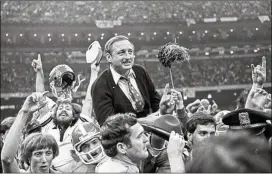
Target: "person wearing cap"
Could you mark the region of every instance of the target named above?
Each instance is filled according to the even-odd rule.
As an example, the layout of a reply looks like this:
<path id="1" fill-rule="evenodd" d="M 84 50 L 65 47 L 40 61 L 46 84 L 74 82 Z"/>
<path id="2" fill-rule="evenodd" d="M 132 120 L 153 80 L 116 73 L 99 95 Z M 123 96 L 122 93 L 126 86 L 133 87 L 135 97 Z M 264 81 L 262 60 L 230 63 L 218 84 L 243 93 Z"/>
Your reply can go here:
<path id="1" fill-rule="evenodd" d="M 101 163 L 98 164 L 95 171 L 97 173 L 139 173 L 138 165 L 140 165 L 141 161 L 147 158 L 148 154 L 147 147 L 148 139 L 144 132 L 144 128 L 137 122 L 136 115 L 132 113 L 121 113 L 108 117 L 101 127 L 101 139 L 102 145 L 106 154 L 109 158 Z"/>
<path id="2" fill-rule="evenodd" d="M 129 41 L 127 37 L 119 35 L 108 40 L 105 45 L 104 54 L 108 61 L 110 65 L 104 72 L 102 72 L 93 85 L 92 90 L 93 106 L 96 118 L 99 124 L 102 125 L 109 116 L 119 113 L 126 113 L 130 112 L 136 114 L 137 118 L 144 117 L 151 113 L 158 111 L 159 107 L 159 103 L 161 98 L 159 94 L 155 89 L 155 87 L 150 77 L 147 72 L 142 66 L 138 65 L 134 65 L 135 54 L 134 53 L 134 47 L 133 43 Z"/>
<path id="3" fill-rule="evenodd" d="M 188 142 L 190 143 L 191 147 L 188 149 L 190 153 L 190 155 L 186 160 L 185 162 L 189 161 L 189 160 L 191 157 L 192 151 L 200 146 L 202 146 L 206 143 L 206 139 L 211 136 L 214 136 L 216 131 L 216 123 L 213 117 L 212 116 L 202 112 L 197 112 L 199 113 L 194 113 L 189 119 L 186 125 L 186 129 L 188 133 Z"/>
<path id="4" fill-rule="evenodd" d="M 270 127 L 272 127 L 268 124 L 267 120 L 271 120 L 271 119 L 266 113 L 251 109 L 244 108 L 232 111 L 227 114 L 222 118 L 222 122 L 226 125 L 228 125 L 230 131 L 247 131 L 254 135 L 265 137 L 265 131 Z"/>

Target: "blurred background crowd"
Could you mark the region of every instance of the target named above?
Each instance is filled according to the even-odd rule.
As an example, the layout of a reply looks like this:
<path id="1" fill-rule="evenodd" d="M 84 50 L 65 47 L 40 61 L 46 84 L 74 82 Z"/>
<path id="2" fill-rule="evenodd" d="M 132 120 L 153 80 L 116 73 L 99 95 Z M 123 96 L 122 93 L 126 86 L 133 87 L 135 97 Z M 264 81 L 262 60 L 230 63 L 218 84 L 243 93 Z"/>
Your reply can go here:
<path id="1" fill-rule="evenodd" d="M 246 3 L 243 1 L 186 1 L 164 1 L 160 2 L 156 1 L 136 1 L 132 2 L 120 1 L 114 1 L 110 2 L 104 1 L 64 1 L 60 2 L 54 1 L 49 2 L 47 1 L 26 2 L 4 1 L 2 4 L 3 11 L 1 11 L 1 19 L 3 23 L 16 24 L 26 23 L 41 24 L 61 24 L 65 23 L 72 24 L 95 24 L 95 20 L 122 20 L 123 24 L 150 23 L 179 22 L 184 21 L 188 18 L 193 18 L 200 22 L 203 18 L 220 17 L 236 17 L 239 19 L 250 19 L 255 18 L 260 15 L 271 15 L 271 7 L 268 1 L 250 1 Z"/>
<path id="2" fill-rule="evenodd" d="M 183 87 L 196 87 L 201 86 L 205 87 L 212 86 L 251 84 L 251 71 L 250 64 L 260 64 L 260 56 L 257 56 L 252 57 L 232 58 L 210 59 L 211 58 L 197 60 L 193 59 L 183 64 L 173 64 L 172 69 L 174 79 L 176 87 L 180 88 Z M 30 92 L 35 90 L 35 79 L 36 81 L 35 73 L 31 68 L 31 61 L 38 56 L 33 52 L 33 56 L 19 55 L 14 55 L 12 56 L 18 60 L 21 58 L 25 62 L 7 63 L 1 62 L 2 77 L 1 80 L 1 93 L 24 92 Z M 55 54 L 53 59 L 48 62 L 46 55 L 43 59 L 45 61 L 44 65 L 46 89 L 49 89 L 49 73 L 56 64 L 67 64 L 72 67 L 76 74 L 82 74 L 87 80 L 90 75 L 89 64 L 75 63 L 69 62 L 66 54 L 60 55 Z M 165 68 L 156 60 L 151 61 L 139 60 L 136 63 L 146 67 L 157 89 L 161 89 L 165 86 L 165 82 L 170 82 L 169 69 Z M 267 66 L 269 67 L 267 70 L 267 82 L 271 83 L 271 59 L 267 57 Z M 78 91 L 86 91 L 88 84 L 84 82 Z M 101 68 L 104 69 L 108 66 L 105 61 L 101 64 Z M 25 84 L 18 89 L 18 84 Z M 49 59 L 53 58 L 51 54 Z"/>

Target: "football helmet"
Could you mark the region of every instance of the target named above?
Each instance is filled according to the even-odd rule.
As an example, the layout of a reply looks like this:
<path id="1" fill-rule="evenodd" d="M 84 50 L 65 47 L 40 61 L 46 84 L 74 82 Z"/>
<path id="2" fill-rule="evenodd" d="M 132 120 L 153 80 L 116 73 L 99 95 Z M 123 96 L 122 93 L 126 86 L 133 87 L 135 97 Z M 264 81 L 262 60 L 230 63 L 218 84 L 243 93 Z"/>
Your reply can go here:
<path id="1" fill-rule="evenodd" d="M 72 142 L 74 149 L 76 153 L 80 159 L 84 164 L 95 164 L 99 162 L 106 156 L 104 152 L 104 150 L 101 143 L 100 129 L 96 124 L 89 122 L 85 122 L 75 127 L 72 133 Z"/>
<path id="2" fill-rule="evenodd" d="M 62 64 L 60 65 L 58 65 L 52 69 L 49 75 L 49 81 L 51 90 L 52 88 L 52 93 L 58 98 L 72 98 L 72 92 L 71 90 L 74 86 L 76 82 L 75 75 L 73 71 L 68 65 Z"/>

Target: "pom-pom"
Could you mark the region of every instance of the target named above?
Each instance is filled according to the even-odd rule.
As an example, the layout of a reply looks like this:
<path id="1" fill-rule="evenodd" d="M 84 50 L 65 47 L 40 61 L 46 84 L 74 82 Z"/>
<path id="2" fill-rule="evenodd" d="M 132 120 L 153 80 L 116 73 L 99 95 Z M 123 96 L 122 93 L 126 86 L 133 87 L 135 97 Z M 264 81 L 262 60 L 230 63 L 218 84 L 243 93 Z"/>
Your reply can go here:
<path id="1" fill-rule="evenodd" d="M 184 47 L 178 45 L 178 44 L 170 42 L 164 45 L 159 48 L 158 58 L 160 62 L 161 62 L 164 67 L 168 67 L 171 68 L 171 64 L 174 62 L 181 63 L 179 62 L 184 62 L 185 60 L 189 60 L 190 57 L 187 51 L 188 51 L 188 49 Z"/>

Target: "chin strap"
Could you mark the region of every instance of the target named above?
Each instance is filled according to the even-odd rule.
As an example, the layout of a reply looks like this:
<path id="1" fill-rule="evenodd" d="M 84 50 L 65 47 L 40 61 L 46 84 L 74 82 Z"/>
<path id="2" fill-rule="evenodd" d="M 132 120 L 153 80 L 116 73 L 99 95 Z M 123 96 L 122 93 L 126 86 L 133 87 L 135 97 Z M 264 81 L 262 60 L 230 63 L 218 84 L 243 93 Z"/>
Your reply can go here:
<path id="1" fill-rule="evenodd" d="M 54 81 L 53 80 L 50 84 L 50 87 L 54 96 L 60 101 L 62 101 L 67 100 L 72 101 L 73 97 L 72 96 L 72 91 L 73 93 L 77 92 L 78 89 L 83 81 L 85 81 L 85 78 L 82 78 L 82 76 L 80 73 L 77 77 L 78 84 L 79 85 L 75 86 L 76 82 L 76 80 L 74 81 L 72 85 L 67 87 L 68 88 L 62 89 L 62 90 L 58 96 L 57 90 L 56 90 Z"/>
<path id="2" fill-rule="evenodd" d="M 70 87 L 68 87 L 62 90 L 58 96 L 58 94 L 56 89 L 54 85 L 54 82 L 51 82 L 50 85 L 51 91 L 52 89 L 52 94 L 56 97 L 58 101 L 66 101 L 64 100 L 72 101 L 73 97 L 72 96 L 72 91 Z"/>
<path id="3" fill-rule="evenodd" d="M 52 91 L 52 94 L 57 98 L 58 98 L 57 93 L 57 91 L 54 85 L 54 81 L 53 81 L 50 83 L 50 87 Z"/>
<path id="4" fill-rule="evenodd" d="M 86 80 L 84 77 L 83 79 L 81 74 L 80 73 L 77 77 L 78 81 L 78 85 L 76 87 L 75 85 L 76 81 L 72 86 L 72 90 L 74 93 L 77 92 L 77 91 L 80 86 L 82 82 Z"/>

